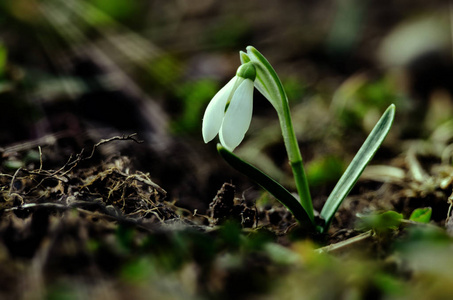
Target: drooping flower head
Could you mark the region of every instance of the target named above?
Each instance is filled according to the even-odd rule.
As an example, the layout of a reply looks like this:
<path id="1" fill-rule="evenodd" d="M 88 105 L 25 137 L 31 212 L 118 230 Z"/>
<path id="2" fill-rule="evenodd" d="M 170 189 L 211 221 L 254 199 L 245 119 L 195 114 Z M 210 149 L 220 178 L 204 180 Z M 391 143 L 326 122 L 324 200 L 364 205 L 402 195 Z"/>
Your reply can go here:
<path id="1" fill-rule="evenodd" d="M 250 125 L 252 116 L 253 104 L 253 95 L 254 83 L 256 76 L 255 66 L 250 61 L 241 65 L 238 69 L 236 74 L 213 98 L 208 105 L 203 118 L 202 131 L 204 141 L 207 143 L 213 139 L 219 134 L 220 141 L 224 147 L 232 151 L 241 143 Z"/>

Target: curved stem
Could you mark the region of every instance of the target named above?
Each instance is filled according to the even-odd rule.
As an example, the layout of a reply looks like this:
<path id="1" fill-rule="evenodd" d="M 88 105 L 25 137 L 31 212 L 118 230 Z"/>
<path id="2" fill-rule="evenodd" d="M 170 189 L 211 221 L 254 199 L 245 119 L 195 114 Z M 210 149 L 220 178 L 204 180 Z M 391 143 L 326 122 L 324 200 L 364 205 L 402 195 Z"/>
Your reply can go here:
<path id="1" fill-rule="evenodd" d="M 288 154 L 288 158 L 293 172 L 296 186 L 299 196 L 301 204 L 314 224 L 314 215 L 312 201 L 300 151 L 294 130 L 290 112 L 288 100 L 282 84 L 276 72 L 266 58 L 257 50 L 254 47 L 250 46 L 247 48 L 248 54 L 242 58 L 255 62 L 257 70 L 257 87 L 272 104 L 275 108 L 278 114 L 279 119 L 285 146 Z"/>
<path id="2" fill-rule="evenodd" d="M 291 211 L 294 216 L 303 227 L 312 232 L 316 231 L 314 224 L 305 209 L 301 206 L 299 202 L 293 195 L 277 182 L 261 171 L 254 166 L 242 160 L 220 144 L 218 144 L 217 149 L 220 155 L 235 169 L 246 175 L 257 183 L 271 194 Z"/>

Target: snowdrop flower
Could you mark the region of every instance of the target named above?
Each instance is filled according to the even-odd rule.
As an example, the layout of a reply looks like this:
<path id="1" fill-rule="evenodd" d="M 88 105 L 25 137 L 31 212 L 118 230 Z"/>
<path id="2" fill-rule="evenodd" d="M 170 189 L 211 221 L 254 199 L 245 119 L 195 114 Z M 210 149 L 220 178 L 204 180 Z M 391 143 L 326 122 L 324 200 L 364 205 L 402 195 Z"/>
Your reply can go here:
<path id="1" fill-rule="evenodd" d="M 253 95 L 254 83 L 256 76 L 255 66 L 251 62 L 247 62 L 239 67 L 236 74 L 213 98 L 208 105 L 203 118 L 202 131 L 203 138 L 206 143 L 214 139 L 217 134 L 219 134 L 219 138 L 222 145 L 226 148 L 232 151 L 241 143 L 251 123 L 253 104 Z"/>

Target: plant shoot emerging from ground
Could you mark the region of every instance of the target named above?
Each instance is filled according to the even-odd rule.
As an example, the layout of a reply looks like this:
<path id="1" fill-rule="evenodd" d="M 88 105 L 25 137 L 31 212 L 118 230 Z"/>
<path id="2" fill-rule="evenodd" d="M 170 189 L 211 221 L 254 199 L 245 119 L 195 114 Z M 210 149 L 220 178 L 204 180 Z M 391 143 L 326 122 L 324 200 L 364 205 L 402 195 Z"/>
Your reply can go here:
<path id="1" fill-rule="evenodd" d="M 205 143 L 214 139 L 218 133 L 220 142 L 217 146 L 218 152 L 231 166 L 249 177 L 265 189 L 290 210 L 303 227 L 312 233 L 323 233 L 327 231 L 335 213 L 352 188 L 388 133 L 393 121 L 396 107 L 392 104 L 384 113 L 340 179 L 325 203 L 319 217 L 315 218 L 312 201 L 300 151 L 293 127 L 287 96 L 280 79 L 273 68 L 264 56 L 253 47 L 249 46 L 246 53 L 241 51 L 240 56 L 242 64 L 238 69 L 237 74 L 216 94 L 207 107 L 203 119 L 202 132 Z M 249 126 L 252 118 L 253 92 L 254 86 L 269 101 L 277 112 L 288 157 L 293 173 L 299 199 L 297 199 L 288 191 L 277 182 L 255 167 L 237 157 L 232 152 L 242 141 Z"/>

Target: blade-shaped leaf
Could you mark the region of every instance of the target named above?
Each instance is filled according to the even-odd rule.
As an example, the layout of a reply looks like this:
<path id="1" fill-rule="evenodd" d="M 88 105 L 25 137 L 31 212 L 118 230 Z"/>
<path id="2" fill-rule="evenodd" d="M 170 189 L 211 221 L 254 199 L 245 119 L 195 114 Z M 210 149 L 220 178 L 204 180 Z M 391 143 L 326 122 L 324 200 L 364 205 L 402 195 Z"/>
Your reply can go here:
<path id="1" fill-rule="evenodd" d="M 247 176 L 258 184 L 272 195 L 292 212 L 295 217 L 303 227 L 313 231 L 314 227 L 308 215 L 298 200 L 287 190 L 277 182 L 261 171 L 252 165 L 244 161 L 225 148 L 221 144 L 217 144 L 217 149 L 222 158 L 234 168 Z"/>
<path id="2" fill-rule="evenodd" d="M 329 196 L 321 212 L 321 216 L 325 221 L 324 230 L 327 230 L 330 224 L 332 218 L 340 205 L 349 193 L 355 184 L 365 168 L 380 146 L 387 135 L 392 125 L 395 113 L 395 107 L 393 104 L 389 106 L 371 132 L 342 176 Z"/>

